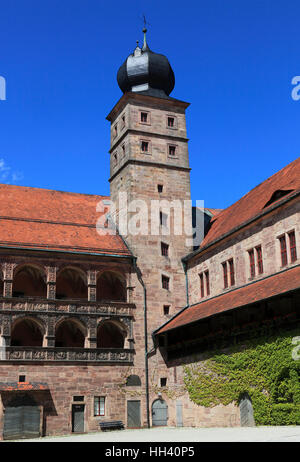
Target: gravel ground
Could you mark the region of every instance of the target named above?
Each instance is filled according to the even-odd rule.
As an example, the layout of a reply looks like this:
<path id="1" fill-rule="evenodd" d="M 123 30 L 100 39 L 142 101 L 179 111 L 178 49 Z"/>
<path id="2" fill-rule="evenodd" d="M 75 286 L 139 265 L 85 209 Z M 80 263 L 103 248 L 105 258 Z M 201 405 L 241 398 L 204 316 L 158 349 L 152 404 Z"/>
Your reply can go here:
<path id="1" fill-rule="evenodd" d="M 162 427 L 147 429 L 127 430 L 91 433 L 87 434 L 73 435 L 61 437 L 47 437 L 29 440 L 19 440 L 23 442 L 116 442 L 194 442 L 300 442 L 300 426 L 276 427 L 266 427 L 241 427 L 219 428 L 194 428 L 184 427 L 180 428 L 166 427 Z"/>

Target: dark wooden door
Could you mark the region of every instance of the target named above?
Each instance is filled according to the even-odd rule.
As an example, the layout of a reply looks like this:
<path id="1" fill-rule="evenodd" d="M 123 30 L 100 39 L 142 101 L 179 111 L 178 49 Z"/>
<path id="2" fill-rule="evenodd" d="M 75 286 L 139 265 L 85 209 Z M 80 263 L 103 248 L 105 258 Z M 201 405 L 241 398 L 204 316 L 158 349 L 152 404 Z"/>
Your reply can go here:
<path id="1" fill-rule="evenodd" d="M 168 415 L 168 407 L 165 401 L 160 399 L 157 400 L 152 403 L 152 425 L 155 426 L 165 426 L 167 425 Z"/>
<path id="2" fill-rule="evenodd" d="M 9 404 L 5 409 L 4 418 L 3 438 L 6 440 L 26 438 L 35 438 L 40 436 L 40 409 L 32 399 L 26 396 L 20 396 Z"/>
<path id="3" fill-rule="evenodd" d="M 72 432 L 77 433 L 83 433 L 84 431 L 84 405 L 72 405 Z"/>
<path id="4" fill-rule="evenodd" d="M 140 404 L 140 401 L 127 401 L 127 427 L 130 428 L 140 428 L 141 426 Z"/>

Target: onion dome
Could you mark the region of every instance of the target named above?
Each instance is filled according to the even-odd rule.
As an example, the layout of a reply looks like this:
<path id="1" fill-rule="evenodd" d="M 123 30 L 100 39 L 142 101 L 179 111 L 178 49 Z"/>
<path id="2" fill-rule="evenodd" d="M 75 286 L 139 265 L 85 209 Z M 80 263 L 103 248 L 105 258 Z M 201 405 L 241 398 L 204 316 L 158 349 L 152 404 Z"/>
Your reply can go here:
<path id="1" fill-rule="evenodd" d="M 167 98 L 175 86 L 175 77 L 171 66 L 168 60 L 164 55 L 155 53 L 151 51 L 147 43 L 146 36 L 147 29 L 143 29 L 144 35 L 144 43 L 142 48 L 140 48 L 137 41 L 137 46 L 132 54 L 130 54 L 119 70 L 117 76 L 118 84 L 123 93 L 130 92 L 136 92 L 164 98 Z"/>

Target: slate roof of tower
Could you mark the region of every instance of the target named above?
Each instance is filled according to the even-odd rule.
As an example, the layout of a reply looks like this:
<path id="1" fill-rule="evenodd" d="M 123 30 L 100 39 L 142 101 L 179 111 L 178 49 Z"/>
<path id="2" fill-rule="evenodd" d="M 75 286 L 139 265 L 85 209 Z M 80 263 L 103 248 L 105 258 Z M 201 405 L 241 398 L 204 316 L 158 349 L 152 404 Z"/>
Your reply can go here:
<path id="1" fill-rule="evenodd" d="M 116 255 L 132 255 L 119 235 L 98 235 L 96 228 L 96 222 L 104 213 L 96 210 L 99 201 L 110 199 L 106 196 L 90 195 L 27 187 L 0 184 L 0 246 L 17 247 L 33 249 L 53 250 Z"/>

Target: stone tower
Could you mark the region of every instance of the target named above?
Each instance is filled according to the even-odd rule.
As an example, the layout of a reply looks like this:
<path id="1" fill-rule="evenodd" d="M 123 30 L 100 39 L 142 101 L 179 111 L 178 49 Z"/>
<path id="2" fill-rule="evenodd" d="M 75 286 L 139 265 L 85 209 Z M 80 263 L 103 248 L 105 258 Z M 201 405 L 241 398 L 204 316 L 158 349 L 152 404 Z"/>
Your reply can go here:
<path id="1" fill-rule="evenodd" d="M 167 58 L 150 50 L 146 40 L 146 29 L 144 29 L 144 43 L 142 48 L 137 46 L 118 71 L 118 83 L 124 94 L 106 118 L 111 122 L 110 177 L 111 199 L 116 206 L 116 213 L 115 217 L 121 233 L 135 256 L 147 291 L 148 328 L 149 340 L 152 331 L 167 320 L 186 304 L 186 293 L 184 269 L 180 259 L 192 249 L 186 232 L 191 225 L 190 188 L 190 174 L 186 126 L 185 111 L 190 104 L 168 96 L 175 86 L 174 74 Z"/>

